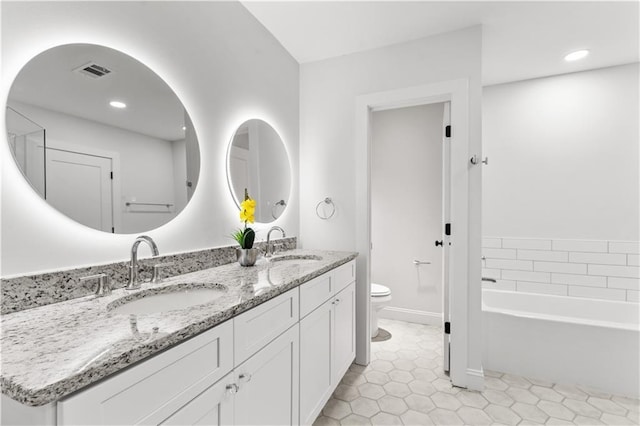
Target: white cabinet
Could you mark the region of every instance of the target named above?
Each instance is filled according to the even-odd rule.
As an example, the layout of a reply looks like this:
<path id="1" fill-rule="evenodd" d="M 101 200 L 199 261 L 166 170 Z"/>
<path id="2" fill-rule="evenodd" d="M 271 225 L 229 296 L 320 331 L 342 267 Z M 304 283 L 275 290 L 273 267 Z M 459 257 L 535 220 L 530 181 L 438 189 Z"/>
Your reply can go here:
<path id="1" fill-rule="evenodd" d="M 242 364 L 235 369 L 236 381 L 238 389 L 235 395 L 234 414 L 234 420 L 236 425 L 293 425 L 298 424 L 299 344 L 299 328 L 296 324 Z"/>
<path id="2" fill-rule="evenodd" d="M 295 288 L 241 314 L 234 318 L 234 366 L 238 365 L 255 353 L 299 321 L 299 288 Z"/>
<path id="3" fill-rule="evenodd" d="M 233 373 L 229 373 L 227 376 L 210 387 L 184 406 L 160 423 L 160 425 L 167 426 L 202 425 L 213 426 L 232 425 L 234 422 L 233 418 L 234 412 L 233 413 L 234 394 L 235 390 L 233 383 Z"/>
<path id="4" fill-rule="evenodd" d="M 312 424 L 333 392 L 332 361 L 332 354 L 334 330 L 334 309 L 333 300 L 329 300 L 300 321 L 300 424 Z"/>
<path id="5" fill-rule="evenodd" d="M 170 349 L 128 368 L 53 404 L 47 413 L 49 420 L 44 423 L 63 425 L 290 425 L 312 424 L 355 357 L 355 262 L 352 261 L 255 307 Z"/>
<path id="6" fill-rule="evenodd" d="M 300 424 L 312 424 L 326 403 L 355 358 L 355 262 L 351 262 L 308 283 L 302 285 L 300 291 L 301 314 L 310 312 L 300 320 Z"/>
<path id="7" fill-rule="evenodd" d="M 58 402 L 58 425 L 73 425 L 160 424 L 231 371 L 233 367 L 233 323 L 228 321 L 152 358 Z"/>
<path id="8" fill-rule="evenodd" d="M 334 308 L 335 327 L 332 363 L 333 382 L 336 387 L 344 375 L 355 358 L 355 283 L 352 283 L 337 295 L 333 304 Z"/>

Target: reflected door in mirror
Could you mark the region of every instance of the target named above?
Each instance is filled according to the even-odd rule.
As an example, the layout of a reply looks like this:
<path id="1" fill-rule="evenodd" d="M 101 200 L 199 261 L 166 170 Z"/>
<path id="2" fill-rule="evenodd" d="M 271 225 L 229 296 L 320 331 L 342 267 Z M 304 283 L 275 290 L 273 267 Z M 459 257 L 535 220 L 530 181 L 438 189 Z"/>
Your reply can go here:
<path id="1" fill-rule="evenodd" d="M 72 219 L 89 227 L 107 232 L 113 232 L 112 201 L 111 159 L 102 157 L 67 151 L 52 149 L 48 149 L 46 159 L 47 189 L 47 200 L 52 206 Z"/>

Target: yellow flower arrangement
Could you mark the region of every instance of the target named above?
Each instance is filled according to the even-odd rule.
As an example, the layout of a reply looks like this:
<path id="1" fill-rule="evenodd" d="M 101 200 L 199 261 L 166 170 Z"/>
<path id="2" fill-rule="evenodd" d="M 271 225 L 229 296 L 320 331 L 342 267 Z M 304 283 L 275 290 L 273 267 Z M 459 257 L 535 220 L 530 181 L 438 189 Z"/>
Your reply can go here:
<path id="1" fill-rule="evenodd" d="M 239 216 L 241 221 L 244 222 L 244 228 L 240 229 L 233 233 L 232 237 L 236 240 L 242 249 L 252 249 L 255 238 L 255 231 L 246 225 L 249 223 L 254 223 L 256 201 L 249 197 L 247 189 L 245 187 L 245 196 L 244 201 L 241 202 Z"/>

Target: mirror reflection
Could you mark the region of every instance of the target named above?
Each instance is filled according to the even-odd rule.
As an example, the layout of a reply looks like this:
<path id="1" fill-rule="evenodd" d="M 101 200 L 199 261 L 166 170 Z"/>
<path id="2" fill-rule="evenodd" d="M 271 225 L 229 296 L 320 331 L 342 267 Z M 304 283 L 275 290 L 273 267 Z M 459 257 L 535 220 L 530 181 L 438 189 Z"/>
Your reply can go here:
<path id="1" fill-rule="evenodd" d="M 281 216 L 285 209 L 289 200 L 291 181 L 291 172 L 289 160 L 284 143 L 276 131 L 265 121 L 258 119 L 252 119 L 243 123 L 237 130 L 229 146 L 227 162 L 229 185 L 237 205 L 244 199 L 244 191 L 246 187 L 249 194 L 256 202 L 256 209 L 255 218 L 256 222 L 265 223 L 272 222 Z"/>
<path id="2" fill-rule="evenodd" d="M 18 166 L 35 191 L 53 207 L 81 224 L 106 232 L 123 233 L 138 233 L 156 228 L 170 221 L 187 205 L 197 184 L 200 165 L 198 142 L 190 119 L 181 102 L 169 86 L 155 73 L 139 61 L 121 52 L 102 46 L 87 44 L 73 44 L 54 47 L 40 54 L 27 63 L 15 79 L 7 99 L 6 119 L 9 145 Z"/>

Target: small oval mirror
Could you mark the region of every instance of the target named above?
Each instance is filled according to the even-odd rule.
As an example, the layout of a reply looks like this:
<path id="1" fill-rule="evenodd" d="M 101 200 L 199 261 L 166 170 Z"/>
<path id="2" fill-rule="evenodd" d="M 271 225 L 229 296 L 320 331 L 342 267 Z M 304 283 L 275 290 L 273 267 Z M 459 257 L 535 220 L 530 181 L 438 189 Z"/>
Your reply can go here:
<path id="1" fill-rule="evenodd" d="M 26 64 L 15 79 L 8 96 L 6 118 L 9 145 L 17 165 L 31 185 L 47 203 L 74 220 L 91 228 L 114 233 L 138 233 L 156 228 L 172 220 L 188 204 L 198 181 L 200 158 L 196 135 L 185 108 L 170 87 L 154 72 L 136 59 L 114 49 L 90 44 L 69 44 L 55 47 L 41 53 Z"/>
<path id="2" fill-rule="evenodd" d="M 244 192 L 246 187 L 251 198 L 256 200 L 255 221 L 261 223 L 269 223 L 274 221 L 282 215 L 289 201 L 291 181 L 291 168 L 284 142 L 272 126 L 260 119 L 252 119 L 243 123 L 236 131 L 229 145 L 227 157 L 227 173 L 230 190 L 237 205 L 244 199 Z"/>

